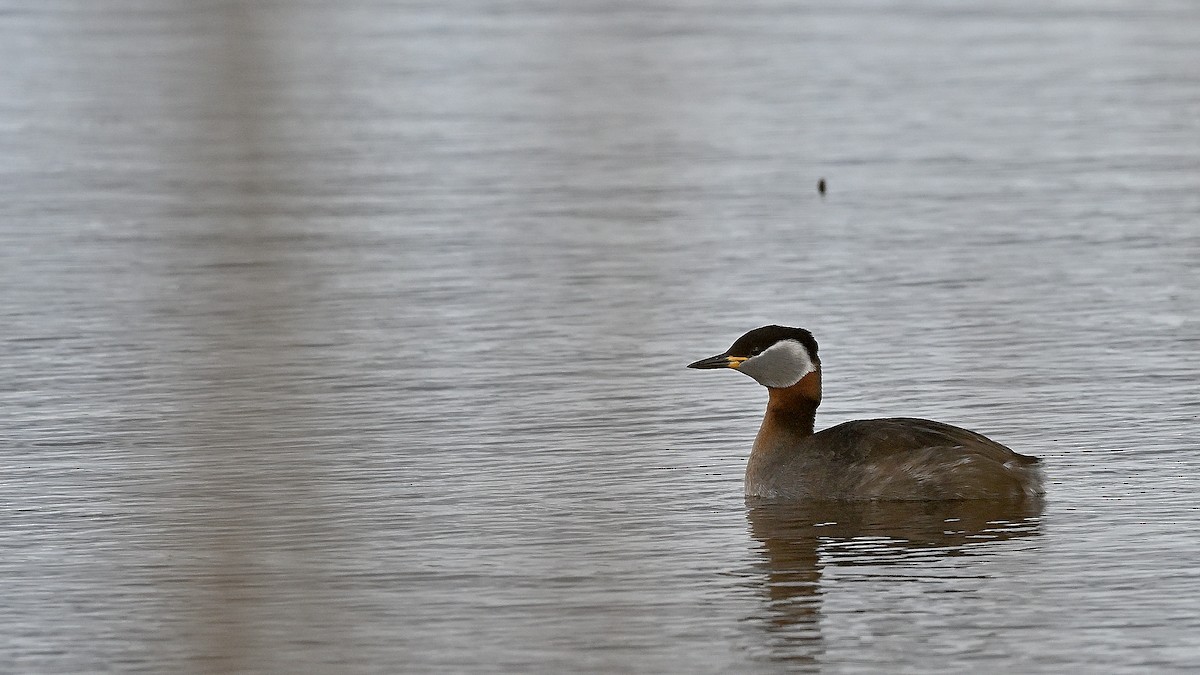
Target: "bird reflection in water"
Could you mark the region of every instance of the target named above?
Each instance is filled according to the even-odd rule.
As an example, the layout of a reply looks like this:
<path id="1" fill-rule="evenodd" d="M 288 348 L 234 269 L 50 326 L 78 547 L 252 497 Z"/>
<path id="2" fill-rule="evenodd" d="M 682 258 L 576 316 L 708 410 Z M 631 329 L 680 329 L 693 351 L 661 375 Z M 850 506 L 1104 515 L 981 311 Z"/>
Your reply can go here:
<path id="1" fill-rule="evenodd" d="M 768 632 L 769 659 L 793 663 L 816 663 L 824 650 L 820 622 L 823 592 L 821 583 L 823 570 L 830 567 L 908 565 L 919 559 L 924 566 L 933 558 L 950 558 L 998 542 L 1037 535 L 1043 506 L 1040 498 L 1005 501 L 974 500 L 956 501 L 776 502 L 747 500 L 750 535 L 761 543 L 761 563 L 755 567 L 761 576 L 764 611 L 753 618 Z"/>

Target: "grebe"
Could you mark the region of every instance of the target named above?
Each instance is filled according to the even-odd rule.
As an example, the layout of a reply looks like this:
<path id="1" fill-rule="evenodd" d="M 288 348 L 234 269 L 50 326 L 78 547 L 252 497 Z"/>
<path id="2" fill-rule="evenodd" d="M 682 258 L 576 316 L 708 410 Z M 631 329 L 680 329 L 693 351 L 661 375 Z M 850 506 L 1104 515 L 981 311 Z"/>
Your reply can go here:
<path id="1" fill-rule="evenodd" d="M 687 367 L 701 369 L 734 368 L 768 388 L 770 400 L 747 465 L 744 489 L 748 497 L 791 500 L 932 500 L 1011 499 L 1037 496 L 1043 493 L 1039 459 L 1018 453 L 975 432 L 942 423 L 916 418 L 894 418 L 851 421 L 814 433 L 815 414 L 821 399 L 821 371 L 817 344 L 810 331 L 771 324 L 745 333 L 724 353 L 692 363 Z"/>

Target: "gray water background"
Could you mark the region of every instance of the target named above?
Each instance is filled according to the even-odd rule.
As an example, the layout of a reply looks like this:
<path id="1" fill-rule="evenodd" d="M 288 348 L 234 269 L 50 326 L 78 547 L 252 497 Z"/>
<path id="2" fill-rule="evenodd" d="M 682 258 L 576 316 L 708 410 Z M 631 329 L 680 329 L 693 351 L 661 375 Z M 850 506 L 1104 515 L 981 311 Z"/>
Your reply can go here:
<path id="1" fill-rule="evenodd" d="M 1200 396 L 1200 6 L 1190 2 L 540 2 L 536 3 L 67 1 L 0 3 L 0 457 L 0 670 L 7 672 L 935 672 L 1162 672 L 1200 669 L 1200 448 L 1196 433 Z M 1046 461 L 1048 496 L 1030 509 L 923 504 L 747 508 L 740 479 L 766 394 L 746 377 L 682 368 L 769 322 L 809 327 L 821 343 L 826 383 L 819 428 L 862 416 L 920 415 L 973 428 Z"/>

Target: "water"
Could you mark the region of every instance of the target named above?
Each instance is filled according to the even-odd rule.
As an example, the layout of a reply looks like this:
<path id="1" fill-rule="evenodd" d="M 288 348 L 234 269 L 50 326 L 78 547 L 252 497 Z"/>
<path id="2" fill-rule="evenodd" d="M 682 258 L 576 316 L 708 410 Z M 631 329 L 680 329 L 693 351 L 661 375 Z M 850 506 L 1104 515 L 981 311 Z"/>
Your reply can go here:
<path id="1" fill-rule="evenodd" d="M 8 2 L 0 18 L 0 267 L 2 474 L 0 671 L 547 672 L 1147 672 L 1200 668 L 1200 513 L 1197 509 L 1200 307 L 1200 11 L 1190 3 L 840 3 L 387 3 Z M 818 427 L 861 416 L 916 415 L 968 426 L 1047 462 L 1045 504 L 747 507 L 739 481 L 766 395 L 746 377 L 682 368 L 769 321 L 808 327 L 821 341 L 826 391 Z"/>

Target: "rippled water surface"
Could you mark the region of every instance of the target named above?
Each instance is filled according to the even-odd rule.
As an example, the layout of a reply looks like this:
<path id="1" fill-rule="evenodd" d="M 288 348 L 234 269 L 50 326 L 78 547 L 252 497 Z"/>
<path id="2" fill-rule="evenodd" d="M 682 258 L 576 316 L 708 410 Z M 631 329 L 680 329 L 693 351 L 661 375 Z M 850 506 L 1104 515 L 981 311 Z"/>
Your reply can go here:
<path id="1" fill-rule="evenodd" d="M 0 314 L 2 671 L 499 672 L 1145 672 L 1200 669 L 1200 443 L 1200 9 L 1192 2 L 784 2 L 237 3 L 63 0 L 0 5 Z M 1049 490 L 1043 504 L 746 505 L 740 481 L 766 393 L 738 373 L 685 370 L 752 327 L 773 322 L 809 327 L 821 342 L 826 392 L 818 427 L 857 417 L 913 415 L 969 426 L 1046 462 Z"/>

